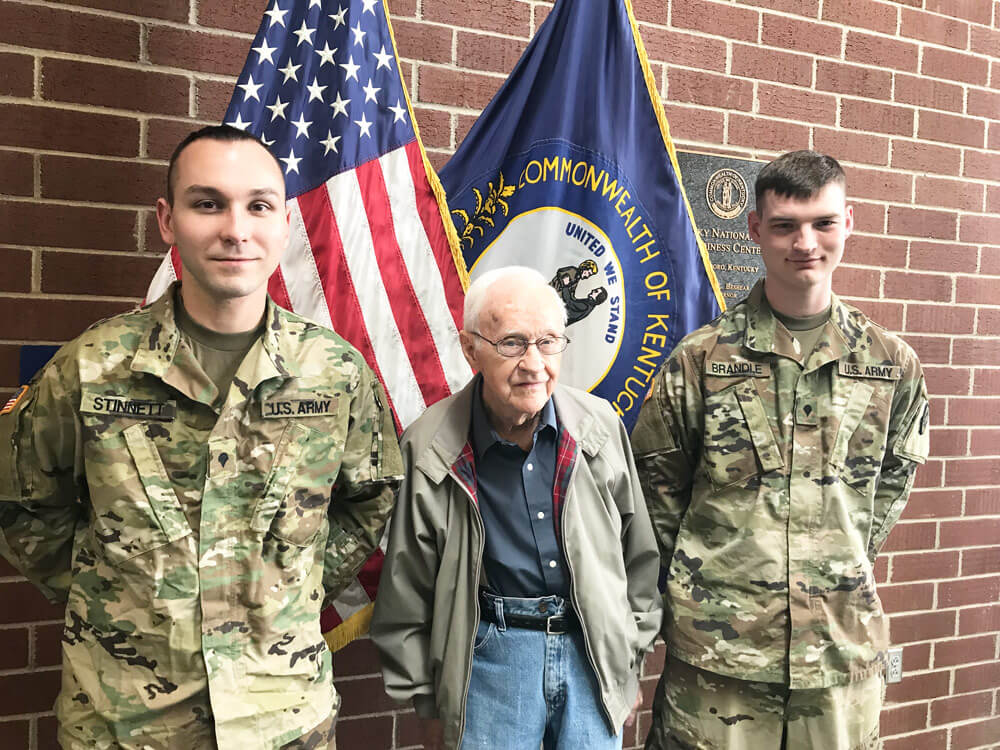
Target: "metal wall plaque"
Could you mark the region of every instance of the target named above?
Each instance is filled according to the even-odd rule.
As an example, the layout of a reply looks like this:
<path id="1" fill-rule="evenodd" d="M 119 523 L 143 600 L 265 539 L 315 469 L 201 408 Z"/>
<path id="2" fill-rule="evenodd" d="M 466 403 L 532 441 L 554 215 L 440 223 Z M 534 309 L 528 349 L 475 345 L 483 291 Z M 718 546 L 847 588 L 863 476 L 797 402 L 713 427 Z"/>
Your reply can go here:
<path id="1" fill-rule="evenodd" d="M 765 274 L 759 248 L 750 237 L 747 226 L 747 215 L 754 207 L 753 187 L 757 174 L 766 162 L 695 152 L 678 151 L 677 155 L 686 194 L 692 208 L 700 235 L 707 249 L 722 292 L 728 306 L 746 296 L 758 278 Z"/>

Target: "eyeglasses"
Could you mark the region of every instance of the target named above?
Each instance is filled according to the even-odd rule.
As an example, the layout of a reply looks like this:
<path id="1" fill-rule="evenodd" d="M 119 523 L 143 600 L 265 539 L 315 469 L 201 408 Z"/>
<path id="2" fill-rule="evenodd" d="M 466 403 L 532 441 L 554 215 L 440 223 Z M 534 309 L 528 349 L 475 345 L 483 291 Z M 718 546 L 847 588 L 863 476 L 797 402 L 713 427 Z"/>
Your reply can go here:
<path id="1" fill-rule="evenodd" d="M 476 332 L 471 333 L 492 345 L 501 356 L 508 358 L 520 357 L 526 353 L 529 346 L 533 344 L 537 347 L 540 354 L 544 356 L 550 356 L 563 352 L 571 341 L 567 337 L 555 335 L 545 336 L 533 341 L 529 341 L 520 336 L 507 336 L 497 341 L 493 341 Z"/>

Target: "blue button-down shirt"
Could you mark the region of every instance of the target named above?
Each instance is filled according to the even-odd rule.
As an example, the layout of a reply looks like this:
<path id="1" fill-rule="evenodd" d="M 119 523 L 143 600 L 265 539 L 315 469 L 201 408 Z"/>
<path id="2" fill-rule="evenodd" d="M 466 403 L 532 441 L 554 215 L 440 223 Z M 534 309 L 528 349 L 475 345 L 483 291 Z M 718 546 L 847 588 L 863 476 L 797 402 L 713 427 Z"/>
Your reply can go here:
<path id="1" fill-rule="evenodd" d="M 485 540 L 483 562 L 490 587 L 502 596 L 535 597 L 554 594 L 565 597 L 569 595 L 568 575 L 563 554 L 556 535 L 553 513 L 553 493 L 558 441 L 558 427 L 552 398 L 545 404 L 534 433 L 531 450 L 526 452 L 516 444 L 503 440 L 493 429 L 482 401 L 480 379 L 473 398 L 472 415 L 472 439 L 475 456 L 478 504 L 485 528 Z"/>

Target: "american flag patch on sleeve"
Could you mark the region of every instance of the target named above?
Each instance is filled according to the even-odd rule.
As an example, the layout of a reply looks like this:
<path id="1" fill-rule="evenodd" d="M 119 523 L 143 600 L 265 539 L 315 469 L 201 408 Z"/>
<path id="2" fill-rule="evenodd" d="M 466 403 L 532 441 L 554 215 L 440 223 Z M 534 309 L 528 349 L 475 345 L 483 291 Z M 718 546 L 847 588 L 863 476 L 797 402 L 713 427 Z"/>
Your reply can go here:
<path id="1" fill-rule="evenodd" d="M 12 411 L 27 392 L 29 387 L 25 385 L 20 387 L 19 391 L 11 398 L 6 403 L 0 410 L 0 415 L 6 414 Z"/>

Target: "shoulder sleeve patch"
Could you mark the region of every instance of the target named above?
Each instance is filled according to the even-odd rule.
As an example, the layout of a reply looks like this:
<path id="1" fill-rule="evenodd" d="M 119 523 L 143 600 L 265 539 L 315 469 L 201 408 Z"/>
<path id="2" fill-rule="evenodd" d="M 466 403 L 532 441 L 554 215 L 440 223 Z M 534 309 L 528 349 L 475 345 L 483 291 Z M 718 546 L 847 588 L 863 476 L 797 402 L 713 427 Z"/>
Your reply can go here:
<path id="1" fill-rule="evenodd" d="M 27 393 L 29 389 L 29 386 L 25 385 L 20 387 L 18 391 L 14 396 L 10 398 L 0 410 L 0 415 L 4 415 L 12 412 Z"/>
<path id="2" fill-rule="evenodd" d="M 929 454 L 929 404 L 925 399 L 923 406 L 900 439 L 895 450 L 897 454 L 921 464 L 925 463 Z"/>
<path id="3" fill-rule="evenodd" d="M 0 450 L 0 500 L 17 500 L 24 494 L 25 486 L 23 479 L 19 460 L 22 447 L 21 443 L 22 419 L 21 413 L 16 411 L 20 405 L 22 411 L 30 406 L 31 401 L 25 398 L 30 391 L 29 386 L 21 386 L 18 391 L 4 406 L 0 413 Z"/>

